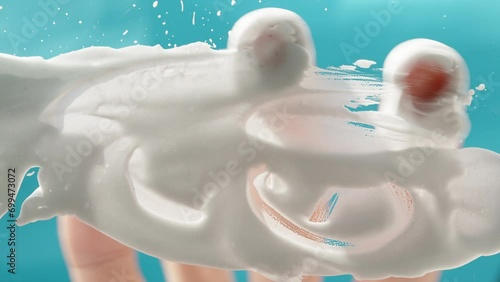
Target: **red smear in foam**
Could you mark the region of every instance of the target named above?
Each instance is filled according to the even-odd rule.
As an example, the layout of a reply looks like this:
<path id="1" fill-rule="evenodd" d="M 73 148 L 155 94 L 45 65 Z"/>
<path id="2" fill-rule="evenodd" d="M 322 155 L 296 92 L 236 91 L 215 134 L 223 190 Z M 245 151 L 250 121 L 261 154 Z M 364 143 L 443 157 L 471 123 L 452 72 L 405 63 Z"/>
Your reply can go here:
<path id="1" fill-rule="evenodd" d="M 439 64 L 431 62 L 417 62 L 410 70 L 404 81 L 406 85 L 406 92 L 415 98 L 420 102 L 432 102 L 444 93 L 445 88 L 447 87 L 451 80 L 451 75 L 444 70 Z"/>

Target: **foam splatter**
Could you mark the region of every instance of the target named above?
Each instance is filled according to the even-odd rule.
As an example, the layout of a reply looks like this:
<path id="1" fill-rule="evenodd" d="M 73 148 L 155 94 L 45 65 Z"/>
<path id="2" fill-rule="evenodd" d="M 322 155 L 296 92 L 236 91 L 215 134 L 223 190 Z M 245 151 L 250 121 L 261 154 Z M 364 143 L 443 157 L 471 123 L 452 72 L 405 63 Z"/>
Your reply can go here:
<path id="1" fill-rule="evenodd" d="M 355 71 L 335 68 L 324 70 L 314 67 L 315 49 L 306 23 L 294 13 L 278 9 L 266 9 L 251 13 L 240 20 L 231 33 L 227 50 L 214 51 L 208 44 L 197 43 L 170 50 L 155 47 L 135 46 L 122 49 L 94 47 L 58 56 L 48 60 L 0 55 L 0 132 L 0 171 L 14 167 L 21 173 L 29 172 L 31 167 L 40 167 L 39 178 L 41 185 L 23 204 L 19 225 L 50 218 L 56 215 L 71 214 L 121 242 L 153 256 L 180 262 L 232 269 L 255 269 L 275 280 L 284 281 L 304 275 L 333 275 L 349 273 L 359 278 L 383 278 L 389 276 L 419 276 L 426 272 L 459 266 L 479 256 L 500 252 L 500 204 L 500 155 L 480 148 L 459 149 L 470 128 L 463 101 L 470 100 L 467 68 L 459 54 L 443 44 L 423 39 L 403 43 L 390 53 L 384 65 L 384 83 Z M 431 60 L 448 78 L 424 91 L 434 91 L 429 100 L 408 82 L 408 73 L 425 79 L 427 70 L 419 67 Z M 0 214 L 7 212 L 7 202 L 1 196 Z M 0 183 L 7 183 L 6 174 L 0 173 Z M 6 195 L 7 185 L 0 185 L 1 194 Z"/>

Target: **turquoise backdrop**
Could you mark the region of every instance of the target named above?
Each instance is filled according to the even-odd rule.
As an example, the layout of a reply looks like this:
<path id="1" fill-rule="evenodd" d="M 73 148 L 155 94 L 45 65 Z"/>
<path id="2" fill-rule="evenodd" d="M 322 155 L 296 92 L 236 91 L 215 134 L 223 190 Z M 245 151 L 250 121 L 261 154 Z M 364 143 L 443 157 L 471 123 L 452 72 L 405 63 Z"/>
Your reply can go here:
<path id="1" fill-rule="evenodd" d="M 249 11 L 265 7 L 283 7 L 297 12 L 310 24 L 317 48 L 318 66 L 323 67 L 351 64 L 361 58 L 375 60 L 380 67 L 389 50 L 399 43 L 408 39 L 422 37 L 438 40 L 455 48 L 463 55 L 470 67 L 472 87 L 482 83 L 486 84 L 486 90 L 478 93 L 469 111 L 473 126 L 471 134 L 465 146 L 483 147 L 500 153 L 500 2 L 496 0 L 370 0 L 236 0 L 235 5 L 231 5 L 231 0 L 160 0 L 155 9 L 152 1 L 134 1 L 130 0 L 112 1 L 42 0 L 38 1 L 0 0 L 0 52 L 22 56 L 41 56 L 47 58 L 66 52 L 92 46 L 109 46 L 117 48 L 136 44 L 151 45 L 161 44 L 165 49 L 197 41 L 210 42 L 216 49 L 225 48 L 228 32 L 236 20 Z M 18 273 L 10 276 L 6 270 L 5 256 L 0 258 L 0 281 L 45 282 L 59 282 L 68 281 L 68 276 L 58 244 L 55 219 L 27 225 L 18 229 Z M 500 255 L 481 258 L 460 268 L 444 272 L 442 281 L 453 282 L 471 281 L 486 282 L 499 281 Z M 140 261 L 147 281 L 163 281 L 158 260 L 141 254 Z M 23 185 L 19 197 L 20 202 L 35 189 L 37 184 L 31 176 Z M 398 13 L 392 13 L 390 18 L 381 18 L 380 12 L 390 5 L 398 5 Z M 6 228 L 0 228 L 0 254 L 6 254 Z M 370 34 L 364 42 L 356 42 L 356 33 L 368 29 Z M 326 281 L 350 281 L 350 276 L 326 278 Z M 245 272 L 237 272 L 238 281 L 246 281 Z M 0 226 L 6 226 L 3 218 Z"/>

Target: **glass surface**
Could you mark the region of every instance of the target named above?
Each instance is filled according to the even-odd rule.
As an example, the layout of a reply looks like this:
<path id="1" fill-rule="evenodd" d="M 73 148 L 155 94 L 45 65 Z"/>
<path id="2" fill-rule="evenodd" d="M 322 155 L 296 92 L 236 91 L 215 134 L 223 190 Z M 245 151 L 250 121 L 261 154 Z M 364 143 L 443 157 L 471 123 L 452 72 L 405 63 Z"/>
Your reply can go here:
<path id="1" fill-rule="evenodd" d="M 61 0 L 21 1 L 0 0 L 0 52 L 22 56 L 40 56 L 48 58 L 70 51 L 92 46 L 108 46 L 118 48 L 136 44 L 151 45 L 159 44 L 167 49 L 197 41 L 207 42 L 216 49 L 225 48 L 229 31 L 236 20 L 248 12 L 262 7 L 277 7 L 289 9 L 301 15 L 309 24 L 313 34 L 317 50 L 317 65 L 324 68 L 331 66 L 350 65 L 358 59 L 369 59 L 377 62 L 380 68 L 385 57 L 394 46 L 408 39 L 424 37 L 440 41 L 458 50 L 467 61 L 471 74 L 471 89 L 485 83 L 486 90 L 477 91 L 469 111 L 472 124 L 472 131 L 464 146 L 482 147 L 500 153 L 500 147 L 500 3 L 496 0 L 442 0 L 400 1 L 401 11 L 383 19 L 379 14 L 395 1 L 389 0 L 314 0 L 291 1 L 287 0 L 237 0 L 233 6 L 230 0 L 185 1 L 181 0 L 160 0 L 155 8 L 152 1 L 89 1 Z M 69 281 L 58 243 L 54 219 L 27 225 L 17 229 L 18 243 L 18 273 L 13 276 L 7 274 L 4 255 L 0 264 L 0 281 Z M 460 268 L 443 272 L 442 281 L 499 281 L 500 255 L 478 259 Z M 162 281 L 158 260 L 141 254 L 140 261 L 147 281 Z M 28 196 L 37 186 L 36 177 L 31 177 L 24 183 L 18 198 L 18 203 Z M 5 218 L 0 221 L 0 254 L 7 254 L 7 232 Z M 327 281 L 350 281 L 350 277 L 327 278 Z M 360 42 L 356 36 L 361 32 L 367 33 L 367 40 Z M 237 272 L 238 281 L 246 281 L 245 272 Z"/>

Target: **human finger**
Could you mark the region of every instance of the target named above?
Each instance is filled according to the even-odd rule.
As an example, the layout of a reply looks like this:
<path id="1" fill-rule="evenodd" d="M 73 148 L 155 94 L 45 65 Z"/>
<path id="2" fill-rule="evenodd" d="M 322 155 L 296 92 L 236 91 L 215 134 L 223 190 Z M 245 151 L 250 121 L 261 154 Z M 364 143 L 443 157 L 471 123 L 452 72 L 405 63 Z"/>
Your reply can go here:
<path id="1" fill-rule="evenodd" d="M 58 217 L 58 228 L 59 238 L 71 279 L 74 282 L 85 282 L 89 281 L 104 282 L 116 282 L 120 281 L 139 282 L 145 281 L 143 280 L 137 261 L 136 254 L 134 250 L 103 234 L 82 222 L 73 216 Z"/>
<path id="2" fill-rule="evenodd" d="M 162 262 L 165 275 L 168 281 L 177 282 L 191 282 L 195 281 L 200 282 L 210 282 L 214 281 L 221 282 L 233 282 L 232 273 L 229 271 L 225 270 L 206 267 L 183 264 L 165 261 Z"/>

